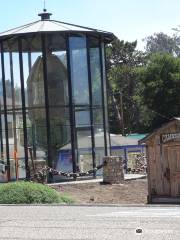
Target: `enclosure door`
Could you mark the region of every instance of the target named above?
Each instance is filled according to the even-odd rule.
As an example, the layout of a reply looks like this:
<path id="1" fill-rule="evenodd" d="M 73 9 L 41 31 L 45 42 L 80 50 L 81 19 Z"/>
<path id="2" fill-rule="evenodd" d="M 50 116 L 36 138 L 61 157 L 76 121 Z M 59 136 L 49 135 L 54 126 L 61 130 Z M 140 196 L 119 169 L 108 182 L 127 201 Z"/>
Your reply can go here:
<path id="1" fill-rule="evenodd" d="M 173 146 L 168 148 L 168 158 L 170 173 L 170 193 L 172 197 L 180 197 L 180 145 L 176 145 L 178 146 Z"/>

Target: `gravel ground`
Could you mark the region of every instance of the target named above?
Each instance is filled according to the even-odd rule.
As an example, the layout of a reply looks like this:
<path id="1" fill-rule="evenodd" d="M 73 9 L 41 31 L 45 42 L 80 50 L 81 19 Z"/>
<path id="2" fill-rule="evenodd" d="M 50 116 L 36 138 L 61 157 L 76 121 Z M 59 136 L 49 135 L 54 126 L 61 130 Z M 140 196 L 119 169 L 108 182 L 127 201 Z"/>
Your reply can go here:
<path id="1" fill-rule="evenodd" d="M 146 204 L 147 202 L 147 180 L 145 179 L 140 179 L 136 180 L 127 180 L 122 184 L 105 185 L 98 183 L 81 183 L 64 185 L 58 184 L 60 185 L 53 186 L 53 188 L 62 193 L 66 193 L 72 197 L 75 201 L 75 203 L 80 204 L 90 204 L 88 203 L 95 204 Z"/>

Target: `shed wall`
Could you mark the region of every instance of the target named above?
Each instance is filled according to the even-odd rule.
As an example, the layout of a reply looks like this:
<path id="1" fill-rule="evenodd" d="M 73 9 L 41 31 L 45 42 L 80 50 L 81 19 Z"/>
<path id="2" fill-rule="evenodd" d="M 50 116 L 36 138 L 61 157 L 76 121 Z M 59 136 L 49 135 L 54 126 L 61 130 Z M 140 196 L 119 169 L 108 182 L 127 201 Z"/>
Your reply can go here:
<path id="1" fill-rule="evenodd" d="M 168 142 L 164 145 L 161 141 L 161 136 L 162 134 L 173 133 L 180 133 L 180 122 L 178 121 L 174 121 L 167 125 L 167 127 L 162 127 L 164 128 L 159 129 L 159 131 L 149 139 L 148 139 L 146 143 L 147 147 L 147 153 L 148 175 L 148 192 L 150 197 L 155 196 L 169 196 L 170 192 L 170 183 L 165 176 L 166 171 L 169 167 L 168 156 L 168 147 L 172 147 L 179 144 L 180 147 L 180 142 L 179 140 L 175 140 Z"/>

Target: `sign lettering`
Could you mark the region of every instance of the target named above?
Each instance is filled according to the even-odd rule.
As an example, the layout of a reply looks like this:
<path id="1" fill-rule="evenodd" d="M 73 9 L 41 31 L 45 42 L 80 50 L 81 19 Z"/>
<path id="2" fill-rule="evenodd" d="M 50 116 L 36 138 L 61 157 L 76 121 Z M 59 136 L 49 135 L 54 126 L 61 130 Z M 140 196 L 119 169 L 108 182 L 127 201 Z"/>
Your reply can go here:
<path id="1" fill-rule="evenodd" d="M 175 140 L 180 140 L 180 133 L 170 133 L 166 134 L 162 134 L 161 137 L 162 143 L 164 143 Z"/>

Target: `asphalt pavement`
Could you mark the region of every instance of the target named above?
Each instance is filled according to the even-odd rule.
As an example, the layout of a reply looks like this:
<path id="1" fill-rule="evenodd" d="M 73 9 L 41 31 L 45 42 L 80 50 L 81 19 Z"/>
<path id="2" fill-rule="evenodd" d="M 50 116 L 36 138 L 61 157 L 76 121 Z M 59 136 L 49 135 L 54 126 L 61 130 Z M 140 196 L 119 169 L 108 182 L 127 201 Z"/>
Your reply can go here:
<path id="1" fill-rule="evenodd" d="M 60 240 L 111 240 L 150 240 L 180 240 L 180 206 L 134 206 L 129 206 L 0 206 L 0 240 L 8 239 L 9 240 Z"/>

